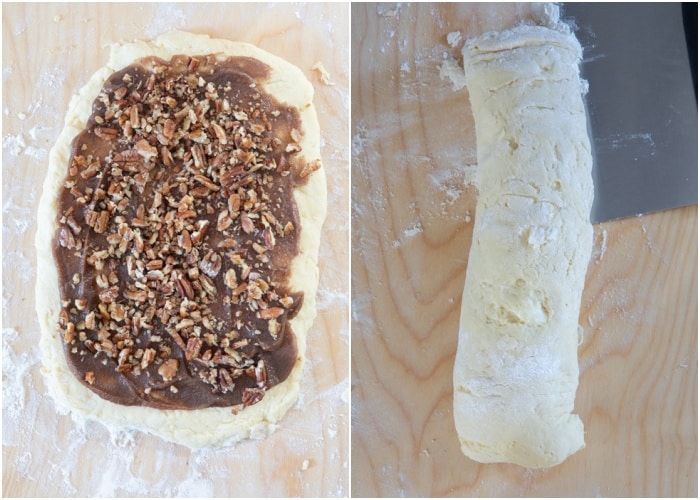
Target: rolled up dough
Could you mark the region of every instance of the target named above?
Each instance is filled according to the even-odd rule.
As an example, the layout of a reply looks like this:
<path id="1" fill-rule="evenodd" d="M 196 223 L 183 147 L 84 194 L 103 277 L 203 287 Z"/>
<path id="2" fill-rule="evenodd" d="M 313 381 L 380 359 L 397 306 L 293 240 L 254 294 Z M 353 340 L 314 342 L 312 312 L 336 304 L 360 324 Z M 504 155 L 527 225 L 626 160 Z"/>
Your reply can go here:
<path id="1" fill-rule="evenodd" d="M 488 33 L 467 43 L 463 50 L 465 70 L 477 137 L 479 196 L 461 310 L 458 348 L 454 370 L 454 417 L 463 453 L 480 462 L 510 462 L 534 469 L 555 466 L 584 446 L 584 429 L 580 418 L 572 413 L 578 381 L 578 317 L 584 281 L 592 246 L 592 228 L 589 217 L 593 196 L 591 169 L 592 160 L 582 94 L 585 83 L 578 78 L 581 47 L 571 32 L 538 26 L 520 26 L 508 31 Z"/>

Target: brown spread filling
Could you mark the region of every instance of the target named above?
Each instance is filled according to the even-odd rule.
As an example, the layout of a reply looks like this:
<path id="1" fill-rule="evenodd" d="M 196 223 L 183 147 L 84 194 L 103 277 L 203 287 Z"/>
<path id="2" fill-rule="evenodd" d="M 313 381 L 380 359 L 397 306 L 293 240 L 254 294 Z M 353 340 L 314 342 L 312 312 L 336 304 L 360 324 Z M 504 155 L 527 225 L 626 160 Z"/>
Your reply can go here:
<path id="1" fill-rule="evenodd" d="M 304 296 L 288 288 L 290 263 L 298 252 L 299 220 L 292 190 L 321 165 L 304 163 L 300 157 L 301 124 L 298 112 L 263 92 L 259 85 L 269 77 L 269 67 L 254 58 L 213 56 L 174 56 L 170 62 L 150 56 L 110 76 L 96 100 L 85 129 L 74 139 L 67 178 L 58 198 L 58 227 L 54 241 L 54 254 L 58 269 L 62 307 L 59 319 L 68 365 L 83 384 L 102 397 L 115 403 L 169 409 L 188 409 L 255 404 L 263 398 L 266 390 L 286 379 L 298 358 L 295 337 L 288 322 L 298 312 Z"/>

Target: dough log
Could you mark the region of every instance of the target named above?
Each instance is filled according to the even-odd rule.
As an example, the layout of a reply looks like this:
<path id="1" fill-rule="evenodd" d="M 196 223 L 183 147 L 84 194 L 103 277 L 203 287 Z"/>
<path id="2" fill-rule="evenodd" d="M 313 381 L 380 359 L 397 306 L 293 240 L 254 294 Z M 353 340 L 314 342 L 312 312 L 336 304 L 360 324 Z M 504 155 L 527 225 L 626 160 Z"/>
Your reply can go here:
<path id="1" fill-rule="evenodd" d="M 555 466 L 584 446 L 584 428 L 579 416 L 572 414 L 578 381 L 578 318 L 586 270 L 592 248 L 593 233 L 589 218 L 593 195 L 592 160 L 578 67 L 582 49 L 573 34 L 539 26 L 519 26 L 509 31 L 486 34 L 467 43 L 463 51 L 469 95 L 476 125 L 479 195 L 462 303 L 458 347 L 454 371 L 454 417 L 463 453 L 480 462 L 508 462 L 535 469 Z"/>

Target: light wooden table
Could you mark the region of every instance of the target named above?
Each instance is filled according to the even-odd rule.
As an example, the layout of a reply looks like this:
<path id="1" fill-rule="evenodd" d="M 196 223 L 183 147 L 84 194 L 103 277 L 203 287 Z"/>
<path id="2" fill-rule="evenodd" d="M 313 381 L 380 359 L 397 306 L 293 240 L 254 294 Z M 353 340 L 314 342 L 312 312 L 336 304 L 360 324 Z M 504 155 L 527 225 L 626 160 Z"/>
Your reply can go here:
<path id="1" fill-rule="evenodd" d="M 348 244 L 349 162 L 348 129 L 349 97 L 349 6 L 345 4 L 270 5 L 262 4 L 97 4 L 3 4 L 3 482 L 4 496 L 347 496 L 349 491 L 349 349 Z M 58 414 L 39 373 L 38 326 L 34 309 L 34 286 L 37 279 L 33 243 L 37 205 L 46 168 L 48 151 L 61 129 L 69 99 L 108 58 L 108 44 L 122 40 L 150 38 L 174 28 L 253 43 L 299 66 L 314 85 L 316 106 L 322 128 L 322 155 L 328 176 L 329 212 L 323 232 L 320 260 L 319 314 L 309 334 L 308 357 L 300 400 L 268 439 L 242 443 L 234 448 L 215 452 L 196 452 L 142 435 L 111 436 L 100 424 L 76 425 L 69 416 Z M 312 67 L 319 60 L 330 73 L 333 86 L 324 85 Z"/>
<path id="2" fill-rule="evenodd" d="M 352 10 L 352 394 L 352 495 L 361 496 L 697 496 L 697 206 L 597 225 L 595 249 L 589 266 L 580 320 L 585 332 L 579 352 L 581 375 L 575 410 L 585 423 L 587 447 L 555 468 L 538 472 L 503 464 L 482 465 L 462 456 L 453 422 L 452 377 L 461 295 L 472 234 L 476 189 L 468 183 L 476 165 L 474 125 L 466 91 L 453 92 L 450 82 L 440 81 L 438 68 L 445 56 L 458 57 L 458 50 L 447 45 L 446 34 L 456 30 L 471 36 L 493 29 L 505 29 L 529 15 L 527 5 L 354 4 Z"/>

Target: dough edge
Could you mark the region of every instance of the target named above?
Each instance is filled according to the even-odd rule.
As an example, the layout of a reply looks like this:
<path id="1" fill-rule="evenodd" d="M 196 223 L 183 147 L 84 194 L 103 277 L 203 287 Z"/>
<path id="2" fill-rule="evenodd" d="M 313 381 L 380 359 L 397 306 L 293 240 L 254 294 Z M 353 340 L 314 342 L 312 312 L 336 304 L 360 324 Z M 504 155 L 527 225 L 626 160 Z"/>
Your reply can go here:
<path id="1" fill-rule="evenodd" d="M 133 63 L 136 59 L 152 55 L 168 60 L 175 54 L 200 55 L 215 53 L 256 58 L 271 67 L 270 79 L 260 87 L 279 101 L 296 107 L 300 112 L 303 134 L 300 144 L 304 161 L 320 161 L 320 128 L 313 102 L 313 87 L 300 69 L 284 60 L 250 44 L 211 38 L 207 35 L 172 30 L 152 40 L 112 45 L 109 62 L 97 71 L 70 101 L 63 129 L 49 155 L 49 166 L 39 204 L 35 242 L 37 259 L 36 307 L 41 330 L 40 343 L 44 380 L 58 407 L 70 410 L 74 416 L 99 420 L 111 429 L 143 431 L 191 448 L 213 448 L 232 445 L 244 439 L 262 439 L 278 428 L 277 423 L 298 399 L 306 349 L 306 337 L 316 315 L 316 294 L 318 283 L 318 255 L 322 225 L 326 215 L 326 184 L 324 166 L 310 175 L 306 184 L 295 189 L 294 194 L 302 227 L 299 242 L 300 251 L 291 264 L 290 289 L 304 292 L 304 302 L 300 311 L 290 322 L 296 336 L 298 351 L 297 360 L 288 378 L 268 391 L 262 401 L 233 415 L 230 407 L 193 410 L 161 410 L 152 408 L 118 405 L 101 398 L 84 386 L 70 371 L 63 352 L 62 340 L 55 327 L 60 305 L 58 278 L 51 245 L 56 226 L 56 198 L 66 174 L 71 141 L 84 127 L 91 113 L 91 107 L 105 80 L 116 71 Z"/>

